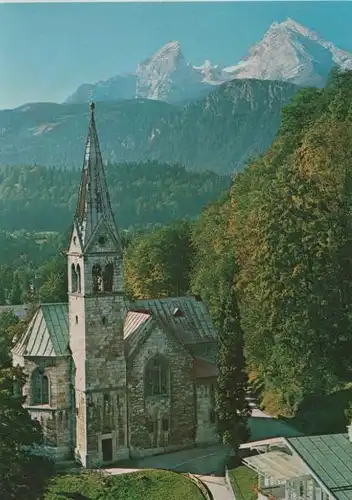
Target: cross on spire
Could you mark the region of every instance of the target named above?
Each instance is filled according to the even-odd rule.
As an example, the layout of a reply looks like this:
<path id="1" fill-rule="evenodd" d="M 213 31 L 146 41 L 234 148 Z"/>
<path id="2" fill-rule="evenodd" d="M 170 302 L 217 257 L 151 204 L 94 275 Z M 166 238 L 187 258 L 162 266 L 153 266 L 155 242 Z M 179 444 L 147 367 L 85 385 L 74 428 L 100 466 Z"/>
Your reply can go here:
<path id="1" fill-rule="evenodd" d="M 94 102 L 90 102 L 90 118 L 83 165 L 77 207 L 75 217 L 77 226 L 83 246 L 87 243 L 98 224 L 102 218 L 110 229 L 118 242 L 119 241 L 118 232 L 110 201 L 101 153 L 96 128 L 94 112 L 95 108 Z"/>

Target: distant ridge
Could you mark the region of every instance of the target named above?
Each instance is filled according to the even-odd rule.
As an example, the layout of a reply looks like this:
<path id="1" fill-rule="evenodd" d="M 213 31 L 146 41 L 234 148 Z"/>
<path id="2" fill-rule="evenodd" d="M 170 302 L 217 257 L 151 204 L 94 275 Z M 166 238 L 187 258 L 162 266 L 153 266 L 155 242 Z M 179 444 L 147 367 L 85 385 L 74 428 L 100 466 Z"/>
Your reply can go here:
<path id="1" fill-rule="evenodd" d="M 187 169 L 198 171 L 211 170 L 221 174 L 240 170 L 248 158 L 265 152 L 272 142 L 279 127 L 281 109 L 299 89 L 290 83 L 246 79 L 229 82 L 219 87 L 202 99 L 193 100 L 183 106 L 176 106 L 157 100 L 138 99 L 122 101 L 103 102 L 97 103 L 96 118 L 104 160 L 115 163 L 144 161 L 151 159 L 171 164 L 176 163 L 184 164 Z M 65 166 L 69 168 L 80 168 L 83 160 L 82 151 L 84 145 L 89 108 L 87 104 L 55 104 L 35 103 L 25 105 L 13 110 L 0 111 L 0 164 L 39 164 L 47 166 Z"/>
<path id="2" fill-rule="evenodd" d="M 107 100 L 142 98 L 165 101 L 171 103 L 187 101 L 204 95 L 223 83 L 235 79 L 250 79 L 279 80 L 305 86 L 324 86 L 327 76 L 334 65 L 344 69 L 352 69 L 352 53 L 342 50 L 313 31 L 289 18 L 280 23 L 274 21 L 260 41 L 251 47 L 247 55 L 234 65 L 226 67 L 222 67 L 207 60 L 201 65 L 196 66 L 186 60 L 178 41 L 169 41 L 150 57 L 138 65 L 134 73 L 115 76 L 107 80 L 94 83 L 81 85 L 65 102 L 72 103 Z"/>

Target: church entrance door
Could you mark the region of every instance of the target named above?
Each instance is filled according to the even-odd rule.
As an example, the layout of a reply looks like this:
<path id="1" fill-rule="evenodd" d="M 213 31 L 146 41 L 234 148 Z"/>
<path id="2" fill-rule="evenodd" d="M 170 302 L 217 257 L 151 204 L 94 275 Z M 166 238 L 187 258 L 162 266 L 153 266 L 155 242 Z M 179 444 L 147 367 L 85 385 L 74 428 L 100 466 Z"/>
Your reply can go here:
<path id="1" fill-rule="evenodd" d="M 102 442 L 102 449 L 103 461 L 106 462 L 112 461 L 113 457 L 112 440 L 111 438 L 107 439 L 103 439 Z"/>

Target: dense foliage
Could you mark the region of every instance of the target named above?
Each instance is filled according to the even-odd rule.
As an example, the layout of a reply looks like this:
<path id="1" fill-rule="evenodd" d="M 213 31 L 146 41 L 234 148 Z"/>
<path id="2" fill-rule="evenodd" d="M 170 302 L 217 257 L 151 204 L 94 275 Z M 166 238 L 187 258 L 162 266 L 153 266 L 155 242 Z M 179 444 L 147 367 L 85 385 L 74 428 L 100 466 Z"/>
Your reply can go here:
<path id="1" fill-rule="evenodd" d="M 328 87 L 322 90 L 304 89 L 284 111 L 279 135 L 268 153 L 254 161 L 246 170 L 234 179 L 230 195 L 217 209 L 210 207 L 199 219 L 194 235 L 197 246 L 200 238 L 202 255 L 209 251 L 224 263 L 229 252 L 221 250 L 227 245 L 235 251 L 238 266 L 237 281 L 237 292 L 240 302 L 247 358 L 251 373 L 263 386 L 267 405 L 271 394 L 275 403 L 275 409 L 293 413 L 306 397 L 330 392 L 340 381 L 351 378 L 349 353 L 352 346 L 351 315 L 349 309 L 352 302 L 352 222 L 351 213 L 352 191 L 352 73 L 341 74 L 334 72 Z M 217 279 L 207 277 L 213 275 L 215 269 L 208 270 L 199 258 L 192 279 L 195 286 L 202 282 L 204 296 L 216 305 L 217 283 L 221 278 L 221 263 L 216 264 L 219 271 Z"/>
<path id="2" fill-rule="evenodd" d="M 230 176 L 219 176 L 211 172 L 196 173 L 188 172 L 181 166 L 170 166 L 156 162 L 133 164 L 108 165 L 106 170 L 111 200 L 118 224 L 123 228 L 134 226 L 145 227 L 149 225 L 164 224 L 187 216 L 191 218 L 197 217 L 204 205 L 213 200 L 230 184 Z M 80 177 L 79 171 L 67 170 L 63 168 L 49 169 L 43 166 L 8 166 L 0 169 L 0 227 L 10 231 L 25 229 L 31 231 L 65 231 L 71 223 L 76 207 Z"/>
<path id="3" fill-rule="evenodd" d="M 189 282 L 193 252 L 190 233 L 190 222 L 182 221 L 157 229 L 146 235 L 142 235 L 133 239 L 133 243 L 128 246 L 126 251 L 125 260 L 126 291 L 129 296 L 135 299 L 186 295 L 191 291 Z"/>
<path id="4" fill-rule="evenodd" d="M 0 254 L 0 305 L 11 304 L 20 304 L 28 301 L 33 302 L 37 299 L 45 302 L 60 301 L 67 301 L 67 287 L 66 282 L 67 274 L 66 270 L 67 266 L 65 257 L 61 249 L 67 246 L 68 233 L 59 234 L 51 233 L 28 233 L 24 231 L 12 233 L 0 230 L 0 240 L 2 250 Z"/>
<path id="5" fill-rule="evenodd" d="M 0 498 L 11 500 L 36 500 L 41 492 L 48 476 L 53 473 L 53 464 L 48 460 L 34 454 L 32 450 L 33 445 L 40 444 L 41 440 L 41 433 L 39 423 L 31 419 L 27 410 L 22 405 L 25 399 L 20 396 L 19 388 L 24 382 L 23 370 L 19 368 L 12 368 L 11 364 L 10 351 L 13 341 L 26 327 L 26 321 L 21 321 L 11 312 L 0 313 Z"/>

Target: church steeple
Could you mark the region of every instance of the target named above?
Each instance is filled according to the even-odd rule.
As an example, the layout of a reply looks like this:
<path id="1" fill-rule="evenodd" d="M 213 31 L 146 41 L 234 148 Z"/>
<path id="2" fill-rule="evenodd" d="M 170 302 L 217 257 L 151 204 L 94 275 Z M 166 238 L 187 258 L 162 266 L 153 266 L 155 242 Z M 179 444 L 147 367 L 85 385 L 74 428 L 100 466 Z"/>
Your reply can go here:
<path id="1" fill-rule="evenodd" d="M 115 461 L 120 456 L 127 457 L 127 426 L 125 422 L 126 408 L 126 366 L 124 336 L 124 327 L 127 310 L 124 292 L 123 254 L 110 202 L 94 117 L 94 103 L 90 107 L 90 119 L 78 203 L 67 255 L 69 345 L 72 353 L 73 369 L 72 375 L 76 442 L 75 454 L 85 467 L 103 458 L 103 443 L 107 435 L 112 447 L 112 457 Z"/>
<path id="2" fill-rule="evenodd" d="M 101 220 L 103 218 L 118 244 L 119 240 L 117 227 L 111 205 L 98 138 L 94 115 L 95 105 L 92 101 L 90 105 L 90 119 L 83 166 L 77 206 L 75 217 L 76 226 L 83 246 L 84 248 Z"/>

